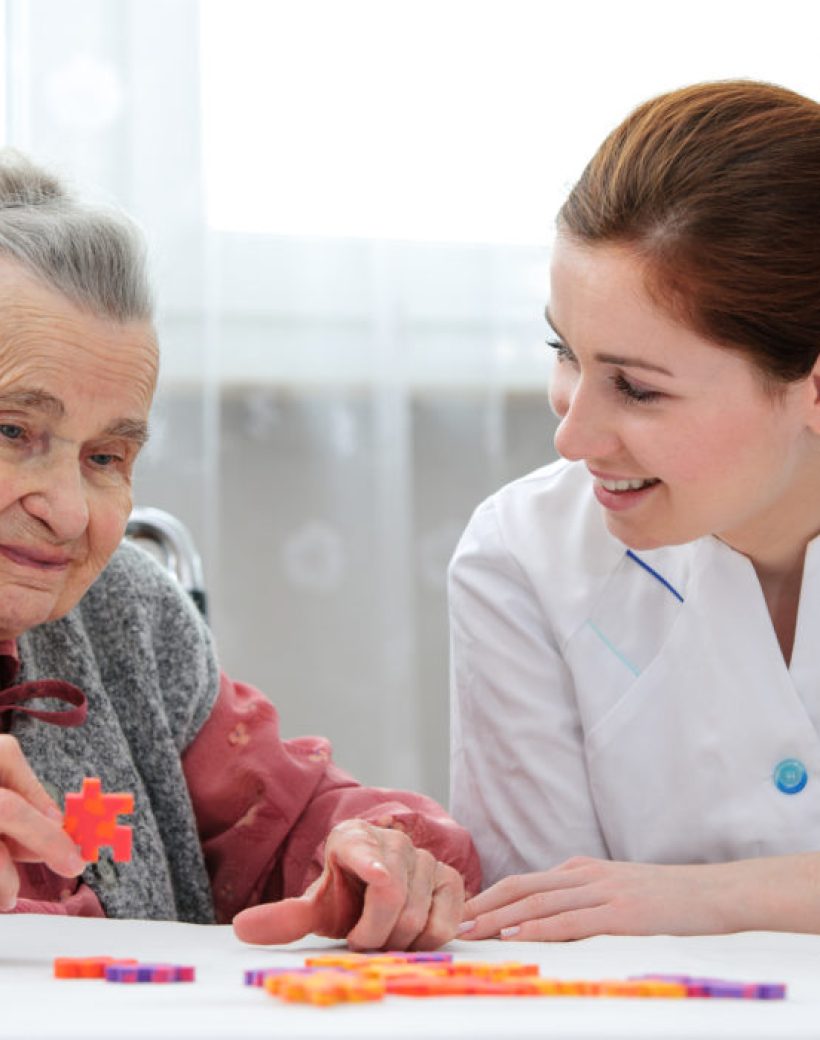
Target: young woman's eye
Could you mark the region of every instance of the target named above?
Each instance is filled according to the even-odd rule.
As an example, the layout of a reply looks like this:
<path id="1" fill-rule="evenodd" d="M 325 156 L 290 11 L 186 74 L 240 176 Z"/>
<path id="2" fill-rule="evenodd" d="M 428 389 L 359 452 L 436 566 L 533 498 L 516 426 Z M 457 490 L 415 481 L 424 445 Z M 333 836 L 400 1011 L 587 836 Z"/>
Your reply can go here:
<path id="1" fill-rule="evenodd" d="M 635 385 L 627 380 L 623 374 L 619 372 L 611 378 L 616 388 L 625 398 L 631 402 L 646 403 L 656 400 L 662 396 L 661 392 L 653 390 L 645 389 Z"/>
<path id="2" fill-rule="evenodd" d="M 556 357 L 559 362 L 574 360 L 574 356 L 569 348 L 562 342 L 558 340 L 547 340 L 547 344 L 555 353 Z"/>

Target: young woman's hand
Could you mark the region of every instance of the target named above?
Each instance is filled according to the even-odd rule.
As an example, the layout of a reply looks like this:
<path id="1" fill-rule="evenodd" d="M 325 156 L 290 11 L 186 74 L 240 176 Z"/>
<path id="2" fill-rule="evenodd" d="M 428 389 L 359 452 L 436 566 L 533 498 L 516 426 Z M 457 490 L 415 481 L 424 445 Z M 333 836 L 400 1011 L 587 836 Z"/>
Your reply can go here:
<path id="1" fill-rule="evenodd" d="M 0 911 L 9 911 L 15 906 L 19 889 L 19 877 L 15 863 L 21 862 L 42 862 L 61 876 L 70 877 L 78 875 L 86 865 L 75 844 L 62 828 L 62 813 L 50 798 L 29 766 L 16 739 L 4 733 L 0 738 Z"/>
<path id="2" fill-rule="evenodd" d="M 543 940 L 575 940 L 601 934 L 707 934 L 734 930 L 728 916 L 731 905 L 733 867 L 740 864 L 719 864 L 675 866 L 609 861 L 578 856 L 548 871 L 507 877 L 467 902 L 458 937 L 469 940 L 493 937 L 518 941 Z"/>
<path id="3" fill-rule="evenodd" d="M 238 914 L 233 921 L 236 934 L 243 941 L 266 944 L 291 942 L 309 933 L 346 940 L 355 949 L 434 949 L 454 937 L 463 915 L 464 893 L 462 878 L 455 869 L 435 859 L 429 852 L 415 847 L 402 831 L 374 826 L 368 822 L 354 819 L 337 824 L 326 840 L 324 871 L 302 896 L 253 907 Z"/>

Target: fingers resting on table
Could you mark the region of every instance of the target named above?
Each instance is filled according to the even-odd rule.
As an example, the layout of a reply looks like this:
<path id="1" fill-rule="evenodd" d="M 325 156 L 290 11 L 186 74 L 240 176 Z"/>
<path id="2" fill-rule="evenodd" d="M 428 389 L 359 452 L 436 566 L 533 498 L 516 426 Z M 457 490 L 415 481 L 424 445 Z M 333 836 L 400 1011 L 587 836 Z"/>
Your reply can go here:
<path id="1" fill-rule="evenodd" d="M 454 937 L 462 917 L 465 894 L 462 879 L 455 869 L 435 859 L 429 851 L 415 847 L 407 835 L 397 829 L 379 827 L 362 820 L 347 820 L 333 828 L 326 841 L 323 873 L 302 896 L 245 910 L 233 920 L 238 938 L 254 943 L 278 943 L 292 941 L 309 932 L 329 937 L 344 938 L 355 949 L 434 949 Z"/>
<path id="2" fill-rule="evenodd" d="M 705 934 L 720 929 L 719 903 L 722 898 L 711 881 L 715 865 L 694 865 L 678 866 L 610 861 L 578 856 L 550 870 L 506 877 L 466 903 L 459 936 L 467 940 L 497 938 L 519 941 L 561 941 L 585 938 L 600 934 Z"/>

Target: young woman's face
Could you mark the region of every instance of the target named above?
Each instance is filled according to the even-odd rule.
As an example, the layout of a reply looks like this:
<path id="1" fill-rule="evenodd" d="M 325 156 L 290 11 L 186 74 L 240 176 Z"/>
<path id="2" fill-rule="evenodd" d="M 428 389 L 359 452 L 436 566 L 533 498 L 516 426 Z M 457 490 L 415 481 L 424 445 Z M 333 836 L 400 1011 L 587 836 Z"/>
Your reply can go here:
<path id="1" fill-rule="evenodd" d="M 557 240 L 551 272 L 550 337 L 557 356 L 550 393 L 551 404 L 561 421 L 554 441 L 560 455 L 586 464 L 610 531 L 630 548 L 643 549 L 687 542 L 712 533 L 754 559 L 774 543 L 787 543 L 810 522 L 820 529 L 820 459 L 815 380 L 811 377 L 786 387 L 782 395 L 767 394 L 757 369 L 742 355 L 714 344 L 675 321 L 653 303 L 646 290 L 641 262 L 624 247 L 611 245 L 589 247 L 562 233 Z"/>

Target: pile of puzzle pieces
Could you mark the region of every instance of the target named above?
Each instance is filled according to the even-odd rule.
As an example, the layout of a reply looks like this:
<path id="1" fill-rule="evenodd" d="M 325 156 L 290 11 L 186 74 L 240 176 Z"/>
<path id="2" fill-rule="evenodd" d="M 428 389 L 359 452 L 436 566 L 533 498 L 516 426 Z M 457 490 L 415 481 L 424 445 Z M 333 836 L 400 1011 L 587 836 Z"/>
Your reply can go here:
<path id="1" fill-rule="evenodd" d="M 322 1005 L 379 1000 L 388 994 L 423 997 L 454 995 L 559 996 L 669 998 L 707 997 L 769 1000 L 786 998 L 786 986 L 778 983 L 749 983 L 675 975 L 644 975 L 624 979 L 574 980 L 541 977 L 537 965 L 512 962 L 456 961 L 450 953 L 336 954 L 308 957 L 301 968 L 264 968 L 245 972 L 245 985 L 261 987 L 284 1001 Z"/>
<path id="2" fill-rule="evenodd" d="M 753 983 L 678 975 L 651 974 L 620 979 L 563 979 L 541 976 L 538 965 L 517 962 L 455 961 L 452 954 L 442 952 L 420 953 L 395 953 L 371 954 L 343 953 L 307 957 L 303 967 L 267 967 L 244 972 L 245 986 L 259 987 L 287 1002 L 306 1003 L 320 1006 L 381 1000 L 385 995 L 427 997 L 493 995 L 498 996 L 558 996 L 672 998 L 732 998 L 776 1001 L 786 997 L 786 986 L 779 983 Z M 195 982 L 195 967 L 188 965 L 143 963 L 134 959 L 105 957 L 61 957 L 54 959 L 54 976 L 63 979 L 98 979 L 122 983 Z"/>
<path id="3" fill-rule="evenodd" d="M 787 987 L 779 983 L 752 983 L 677 975 L 648 975 L 599 980 L 541 977 L 538 965 L 517 962 L 455 961 L 452 954 L 442 952 L 420 953 L 397 952 L 376 954 L 341 953 L 307 957 L 303 967 L 267 967 L 244 972 L 244 985 L 261 988 L 287 1002 L 306 1003 L 320 1006 L 380 1000 L 386 995 L 432 997 L 452 995 L 624 997 L 659 998 L 731 998 L 765 1000 L 785 999 Z M 133 959 L 105 957 L 61 957 L 54 960 L 54 977 L 66 979 L 95 979 L 124 983 L 195 982 L 195 967 L 188 965 L 143 963 Z"/>

